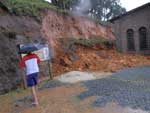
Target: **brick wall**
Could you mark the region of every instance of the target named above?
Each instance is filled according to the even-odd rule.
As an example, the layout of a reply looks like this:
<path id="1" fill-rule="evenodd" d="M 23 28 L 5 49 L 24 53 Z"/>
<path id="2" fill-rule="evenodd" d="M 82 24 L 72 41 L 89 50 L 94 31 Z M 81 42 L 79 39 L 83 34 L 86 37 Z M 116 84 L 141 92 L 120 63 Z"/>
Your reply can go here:
<path id="1" fill-rule="evenodd" d="M 131 53 L 146 54 L 150 54 L 150 5 L 146 7 L 131 13 L 116 20 L 114 22 L 113 26 L 114 30 L 117 40 L 117 42 L 116 40 L 118 50 L 119 50 L 125 53 Z M 141 51 L 140 49 L 139 34 L 139 28 L 141 28 L 142 27 L 146 27 L 147 29 L 148 47 L 149 45 L 148 50 Z M 129 52 L 127 48 L 127 38 L 126 33 L 128 29 L 133 29 L 134 31 L 134 37 L 135 47 L 135 51 Z"/>

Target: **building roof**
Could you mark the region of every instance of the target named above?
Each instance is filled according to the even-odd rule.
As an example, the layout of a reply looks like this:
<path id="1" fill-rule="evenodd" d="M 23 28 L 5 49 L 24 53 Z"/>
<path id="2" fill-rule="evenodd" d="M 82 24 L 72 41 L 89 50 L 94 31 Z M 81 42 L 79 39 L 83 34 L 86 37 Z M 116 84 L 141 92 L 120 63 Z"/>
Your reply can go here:
<path id="1" fill-rule="evenodd" d="M 136 12 L 150 6 L 150 2 L 148 3 L 143 5 L 132 10 L 120 15 L 113 18 L 108 21 L 113 22 L 119 19 L 121 19 L 121 18 Z"/>

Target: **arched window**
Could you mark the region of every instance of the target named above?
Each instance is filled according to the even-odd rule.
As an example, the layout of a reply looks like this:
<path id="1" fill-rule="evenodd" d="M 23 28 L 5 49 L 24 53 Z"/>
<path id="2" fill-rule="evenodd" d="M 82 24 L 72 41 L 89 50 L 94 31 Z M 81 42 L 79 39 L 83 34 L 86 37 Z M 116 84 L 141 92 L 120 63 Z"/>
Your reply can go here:
<path id="1" fill-rule="evenodd" d="M 128 29 L 127 32 L 127 45 L 128 51 L 134 51 L 135 50 L 134 37 L 134 33 L 133 29 Z"/>
<path id="2" fill-rule="evenodd" d="M 141 27 L 139 30 L 139 38 L 140 46 L 140 50 L 147 50 L 148 49 L 148 45 L 147 34 L 147 29 L 145 27 Z"/>

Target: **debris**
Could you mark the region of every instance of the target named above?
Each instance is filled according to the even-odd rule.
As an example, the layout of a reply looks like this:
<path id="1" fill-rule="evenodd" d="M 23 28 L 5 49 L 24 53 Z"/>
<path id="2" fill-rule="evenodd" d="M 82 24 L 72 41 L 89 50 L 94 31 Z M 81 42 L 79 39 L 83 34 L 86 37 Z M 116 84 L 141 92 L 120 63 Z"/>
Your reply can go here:
<path id="1" fill-rule="evenodd" d="M 72 57 L 72 53 L 64 53 L 63 50 L 56 50 L 57 55 L 56 56 L 55 61 L 53 65 L 53 70 L 54 76 L 57 76 L 67 72 L 74 71 L 95 71 L 112 72 L 116 72 L 125 68 L 141 66 L 146 66 L 150 65 L 150 57 L 148 56 L 137 55 L 127 54 L 122 54 L 118 52 L 114 49 L 110 49 L 104 48 L 106 49 L 100 49 L 90 48 L 79 46 L 78 46 L 76 51 L 73 56 L 77 56 L 77 60 L 73 58 Z M 58 51 L 60 52 L 57 52 Z"/>

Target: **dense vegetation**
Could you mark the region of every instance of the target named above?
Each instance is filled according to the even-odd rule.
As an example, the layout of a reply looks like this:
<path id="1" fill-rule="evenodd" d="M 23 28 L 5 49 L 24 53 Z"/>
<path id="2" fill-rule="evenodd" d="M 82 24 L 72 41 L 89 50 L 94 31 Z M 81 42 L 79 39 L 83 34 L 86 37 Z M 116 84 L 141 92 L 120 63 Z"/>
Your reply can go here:
<path id="1" fill-rule="evenodd" d="M 81 39 L 75 38 L 68 38 L 62 39 L 64 38 L 60 39 L 60 40 L 62 47 L 63 48 L 65 52 L 70 52 L 74 51 L 77 45 L 80 46 L 86 47 L 89 48 L 94 48 L 92 47 L 101 48 L 113 48 L 114 44 L 113 41 L 98 37 L 93 37 L 95 38 L 84 39 L 86 38 L 79 38 Z"/>
<path id="2" fill-rule="evenodd" d="M 40 15 L 40 11 L 44 9 L 50 9 L 57 10 L 57 7 L 53 5 L 52 5 L 49 3 L 43 0 L 6 0 L 4 3 L 11 13 L 13 13 L 17 15 L 25 15 L 39 17 Z"/>
<path id="3" fill-rule="evenodd" d="M 121 6 L 120 1 L 121 0 L 52 0 L 52 4 L 53 4 L 61 8 L 70 10 L 74 10 L 76 8 L 82 9 L 78 12 L 82 12 L 82 10 L 84 14 L 89 15 L 89 14 L 94 18 L 96 18 L 102 20 L 102 21 L 106 21 L 111 18 L 119 15 L 126 12 L 126 9 Z"/>
<path id="4" fill-rule="evenodd" d="M 62 13 L 66 12 L 71 11 L 78 13 L 80 13 L 83 15 L 90 15 L 90 17 L 103 21 L 106 21 L 111 18 L 126 12 L 125 8 L 123 8 L 120 4 L 120 0 L 50 0 L 53 2 L 51 3 L 47 2 L 44 0 L 3 0 L 4 4 L 5 4 L 9 11 L 17 15 L 26 15 L 31 16 L 40 17 L 40 11 L 44 9 L 48 9 L 55 10 Z"/>

